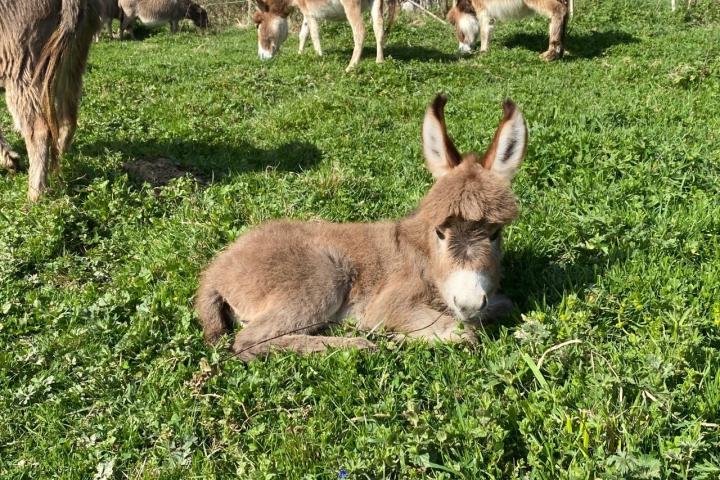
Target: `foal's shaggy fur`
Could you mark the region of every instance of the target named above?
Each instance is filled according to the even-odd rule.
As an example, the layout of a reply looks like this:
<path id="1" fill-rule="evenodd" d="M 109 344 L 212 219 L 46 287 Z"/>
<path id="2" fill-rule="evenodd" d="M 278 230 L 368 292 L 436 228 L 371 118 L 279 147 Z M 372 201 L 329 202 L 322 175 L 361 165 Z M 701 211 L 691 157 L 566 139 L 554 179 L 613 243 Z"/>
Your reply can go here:
<path id="1" fill-rule="evenodd" d="M 460 156 L 446 132 L 443 114 L 445 98 L 439 95 L 426 112 L 423 130 L 423 144 L 427 165 L 437 180 L 416 211 L 405 219 L 367 224 L 336 224 L 324 222 L 275 221 L 248 232 L 218 256 L 202 274 L 195 305 L 208 342 L 213 343 L 236 323 L 243 325 L 231 348 L 244 361 L 275 348 L 304 353 L 321 351 L 329 347 L 373 347 L 372 343 L 363 337 L 349 338 L 316 335 L 323 327 L 353 315 L 362 329 L 375 330 L 379 328 L 417 338 L 474 342 L 476 338 L 470 326 L 480 319 L 490 317 L 507 308 L 509 301 L 496 294 L 500 282 L 500 229 L 516 217 L 518 210 L 509 184 L 524 156 L 527 132 L 522 114 L 510 101 L 504 105 L 504 117 L 489 151 L 482 159 L 473 153 Z"/>

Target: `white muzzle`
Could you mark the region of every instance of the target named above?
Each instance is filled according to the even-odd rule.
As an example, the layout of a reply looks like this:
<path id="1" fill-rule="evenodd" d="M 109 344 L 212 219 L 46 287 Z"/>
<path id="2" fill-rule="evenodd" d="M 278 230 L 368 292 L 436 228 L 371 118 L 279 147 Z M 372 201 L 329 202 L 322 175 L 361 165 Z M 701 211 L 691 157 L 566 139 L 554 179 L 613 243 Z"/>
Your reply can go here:
<path id="1" fill-rule="evenodd" d="M 459 43 L 459 52 L 462 54 L 468 54 L 471 52 L 472 48 L 470 45 L 463 43 Z"/>
<path id="2" fill-rule="evenodd" d="M 266 50 L 259 46 L 258 49 L 258 54 L 260 59 L 263 60 L 267 60 L 272 59 L 273 55 L 274 54 L 270 51 Z"/>
<path id="3" fill-rule="evenodd" d="M 489 276 L 480 272 L 469 270 L 460 270 L 451 273 L 444 283 L 441 290 L 446 302 L 461 320 L 466 320 L 480 315 L 486 308 L 489 302 L 489 292 L 494 291 L 493 282 Z"/>

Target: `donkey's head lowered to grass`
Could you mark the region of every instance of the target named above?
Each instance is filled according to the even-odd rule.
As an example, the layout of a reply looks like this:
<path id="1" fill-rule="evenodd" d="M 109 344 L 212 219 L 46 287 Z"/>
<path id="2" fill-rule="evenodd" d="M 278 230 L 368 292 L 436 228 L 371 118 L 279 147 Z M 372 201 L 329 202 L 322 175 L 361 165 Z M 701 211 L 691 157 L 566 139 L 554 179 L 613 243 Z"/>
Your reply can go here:
<path id="1" fill-rule="evenodd" d="M 273 348 L 305 353 L 336 347 L 372 347 L 364 337 L 350 338 L 314 335 L 325 326 L 354 316 L 360 329 L 389 331 L 413 337 L 445 341 L 476 341 L 471 326 L 477 320 L 494 316 L 510 304 L 499 294 L 501 229 L 516 217 L 518 209 L 510 184 L 525 154 L 528 133 L 522 114 L 510 100 L 504 103 L 504 117 L 485 156 L 470 153 L 460 155 L 447 133 L 444 118 L 445 96 L 437 96 L 426 112 L 422 129 L 422 144 L 426 163 L 436 180 L 418 208 L 404 219 L 374 223 L 348 224 L 313 222 L 273 221 L 247 233 L 219 255 L 203 273 L 195 304 L 208 342 L 214 342 L 236 322 L 243 325 L 231 348 L 245 361 Z M 468 328 L 458 329 L 459 324 L 468 324 Z"/>

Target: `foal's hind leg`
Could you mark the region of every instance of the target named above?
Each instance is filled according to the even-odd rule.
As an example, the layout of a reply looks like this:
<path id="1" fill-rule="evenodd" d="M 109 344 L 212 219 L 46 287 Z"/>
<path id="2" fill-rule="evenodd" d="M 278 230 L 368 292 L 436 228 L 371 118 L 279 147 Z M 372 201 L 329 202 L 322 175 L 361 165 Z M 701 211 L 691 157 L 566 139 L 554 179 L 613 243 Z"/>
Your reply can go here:
<path id="1" fill-rule="evenodd" d="M 245 362 L 272 349 L 293 351 L 301 354 L 322 351 L 329 347 L 346 347 L 369 348 L 374 345 L 363 338 L 347 338 L 310 335 L 339 320 L 354 276 L 354 271 L 341 255 L 309 246 L 304 249 L 279 250 L 275 257 L 283 259 L 283 263 L 260 262 L 248 272 L 255 278 L 255 284 L 271 286 L 261 294 L 253 294 L 251 284 L 224 296 L 225 300 L 247 323 L 236 336 L 231 349 Z M 265 278 L 266 272 L 274 272 L 270 278 Z"/>
<path id="2" fill-rule="evenodd" d="M 526 5 L 534 11 L 550 19 L 549 36 L 549 46 L 547 51 L 542 54 L 542 58 L 548 61 L 556 60 L 563 56 L 565 47 L 564 46 L 566 29 L 568 18 L 568 9 L 566 0 L 525 0 Z"/>
<path id="3" fill-rule="evenodd" d="M 328 348 L 347 348 L 370 349 L 376 347 L 373 343 L 362 337 L 339 337 L 302 334 L 289 334 L 283 335 L 283 332 L 268 331 L 266 325 L 258 324 L 247 325 L 237 334 L 231 350 L 244 362 L 250 361 L 258 356 L 274 350 L 288 351 L 302 354 L 306 354 L 324 351 Z M 304 331 L 313 331 L 318 328 L 309 328 Z"/>

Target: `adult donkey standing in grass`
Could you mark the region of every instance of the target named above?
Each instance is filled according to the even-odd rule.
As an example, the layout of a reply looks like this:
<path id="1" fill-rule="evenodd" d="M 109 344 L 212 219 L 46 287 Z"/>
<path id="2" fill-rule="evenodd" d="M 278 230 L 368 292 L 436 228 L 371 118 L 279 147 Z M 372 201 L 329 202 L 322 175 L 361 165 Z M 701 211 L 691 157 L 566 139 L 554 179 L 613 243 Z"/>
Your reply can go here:
<path id="1" fill-rule="evenodd" d="M 316 53 L 322 55 L 318 22 L 322 20 L 341 20 L 346 17 L 351 27 L 354 41 L 353 53 L 346 71 L 353 69 L 358 63 L 362 53 L 365 35 L 365 29 L 362 16 L 363 11 L 370 9 L 376 41 L 376 63 L 384 62 L 384 51 L 385 35 L 395 19 L 397 0 L 256 0 L 258 7 L 254 19 L 258 32 L 258 53 L 261 59 L 270 59 L 276 54 L 287 37 L 288 29 L 287 18 L 293 7 L 298 8 L 304 17 L 299 36 L 299 52 L 302 53 L 309 33 Z M 383 9 L 386 1 L 388 5 L 388 21 L 386 26 L 383 17 Z"/>
<path id="2" fill-rule="evenodd" d="M 504 103 L 504 117 L 487 152 L 482 158 L 472 152 L 461 156 L 446 132 L 444 117 L 445 96 L 438 96 L 427 109 L 422 130 L 423 149 L 426 163 L 436 180 L 416 211 L 402 220 L 368 224 L 274 221 L 243 235 L 212 262 L 202 275 L 195 305 L 208 343 L 213 343 L 231 328 L 234 320 L 243 325 L 231 348 L 245 362 L 274 348 L 303 353 L 321 351 L 329 347 L 374 347 L 368 339 L 311 335 L 350 315 L 357 317 L 359 329 L 381 329 L 430 340 L 475 342 L 477 338 L 469 326 L 484 318 L 490 318 L 510 308 L 509 300 L 496 293 L 499 285 L 501 252 L 501 229 L 516 217 L 518 209 L 509 184 L 525 155 L 528 131 L 522 114 L 510 100 Z"/>
<path id="3" fill-rule="evenodd" d="M 95 0 L 0 0 L 0 84 L 6 88 L 6 101 L 17 129 L 22 133 L 29 156 L 29 200 L 36 200 L 47 188 L 48 170 L 58 170 L 60 155 L 70 146 L 75 130 L 83 73 L 93 35 L 98 30 L 99 12 Z M 19 155 L 12 151 L 0 132 L 0 167 L 13 171 L 19 169 Z"/>
<path id="4" fill-rule="evenodd" d="M 133 24 L 137 18 L 145 25 L 153 26 L 170 23 L 171 32 L 176 33 L 179 29 L 179 22 L 184 19 L 189 19 L 200 29 L 208 28 L 209 22 L 206 10 L 191 0 L 119 0 L 119 5 L 122 11 L 123 18 L 121 23 L 120 38 L 124 39 L 124 32 L 129 29 L 131 37 L 134 37 Z"/>
<path id="5" fill-rule="evenodd" d="M 542 54 L 542 58 L 549 61 L 558 59 L 563 56 L 565 48 L 565 36 L 568 19 L 568 11 L 567 0 L 455 0 L 454 4 L 447 16 L 449 22 L 455 26 L 460 51 L 464 53 L 470 52 L 480 35 L 480 52 L 488 52 L 494 20 L 502 20 L 520 18 L 537 13 L 550 19 L 549 43 L 548 50 Z"/>
<path id="6" fill-rule="evenodd" d="M 102 25 L 106 28 L 109 38 L 113 39 L 113 33 L 112 24 L 114 19 L 120 20 L 121 24 L 124 16 L 117 0 L 97 0 L 99 7 L 100 20 Z M 95 40 L 97 43 L 100 39 L 101 33 L 99 30 L 95 36 Z"/>

